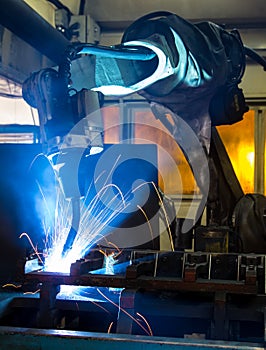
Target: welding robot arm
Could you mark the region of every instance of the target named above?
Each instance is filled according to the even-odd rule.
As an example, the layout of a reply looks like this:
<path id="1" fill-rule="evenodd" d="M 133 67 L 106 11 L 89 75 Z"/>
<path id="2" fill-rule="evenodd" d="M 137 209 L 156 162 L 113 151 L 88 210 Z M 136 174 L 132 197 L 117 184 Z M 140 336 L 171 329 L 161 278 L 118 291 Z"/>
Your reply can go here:
<path id="1" fill-rule="evenodd" d="M 80 160 L 86 156 L 101 152 L 103 148 L 103 126 L 100 109 L 101 99 L 101 94 L 87 88 L 87 83 L 78 90 L 72 86 L 72 77 L 75 77 L 75 73 L 71 72 L 72 61 L 80 59 L 82 54 L 86 54 L 89 46 L 91 54 L 107 57 L 111 56 L 117 58 L 129 59 L 142 60 L 148 60 L 156 54 L 147 50 L 140 50 L 124 48 L 114 49 L 106 47 L 96 47 L 88 44 L 84 50 L 84 45 L 78 44 L 69 47 L 60 65 L 54 69 L 49 68 L 34 73 L 23 83 L 23 98 L 33 107 L 38 109 L 40 124 L 40 138 L 43 148 L 43 153 L 47 156 L 54 168 L 65 197 L 71 201 L 72 211 L 72 223 L 62 253 L 63 257 L 71 249 L 79 228 L 80 214 L 80 192 L 78 174 Z M 92 66 L 86 64 L 86 70 L 90 72 L 89 81 L 93 75 Z"/>
<path id="2" fill-rule="evenodd" d="M 78 93 L 70 91 L 68 78 L 70 77 L 69 66 L 69 59 L 67 56 L 57 70 L 48 68 L 32 74 L 23 84 L 23 97 L 30 105 L 38 109 L 40 124 L 40 140 L 42 144 L 43 152 L 49 160 L 61 185 L 61 189 L 66 199 L 71 201 L 72 213 L 72 223 L 62 253 L 63 256 L 70 250 L 72 246 L 78 231 L 80 218 L 80 197 L 82 196 L 79 186 L 79 165 L 81 158 L 101 151 L 103 147 L 103 127 L 100 112 L 100 102 L 98 97 L 98 93 L 86 90 L 83 90 Z"/>
<path id="3" fill-rule="evenodd" d="M 154 114 L 169 130 L 179 145 L 186 144 L 185 136 L 179 128 L 178 118 L 182 118 L 190 126 L 197 136 L 206 155 L 209 151 L 212 126 L 232 124 L 242 120 L 244 114 L 248 109 L 242 90 L 239 86 L 245 71 L 247 55 L 266 69 L 266 61 L 253 51 L 243 45 L 241 38 L 237 30 L 228 31 L 211 22 L 202 22 L 193 24 L 174 14 L 167 12 L 156 12 L 144 16 L 137 20 L 125 31 L 120 45 L 105 49 L 99 47 L 97 53 L 92 45 L 84 45 L 79 52 L 87 54 L 73 61 L 71 66 L 72 86 L 78 91 L 84 87 L 91 90 L 110 96 L 124 96 L 136 92 L 145 98 L 149 103 Z M 199 148 L 192 145 L 183 150 L 185 156 L 192 169 L 199 168 L 197 162 L 201 158 Z M 194 174 L 199 188 L 204 191 L 208 170 L 203 168 L 198 174 Z M 173 122 L 171 124 L 166 116 L 171 116 Z"/>
<path id="4" fill-rule="evenodd" d="M 50 69 L 36 73 L 24 83 L 23 94 L 26 101 L 39 110 L 42 137 L 45 142 L 48 154 L 57 154 L 59 150 L 65 161 L 65 171 L 74 153 L 84 149 L 83 145 L 91 141 L 87 135 L 89 128 L 86 121 L 76 134 L 76 143 L 67 139 L 70 129 L 87 115 L 77 114 L 76 101 L 83 92 L 91 92 L 95 97 L 99 93 L 110 96 L 125 96 L 137 92 L 149 101 L 154 113 L 170 131 L 178 143 L 185 137 L 179 129 L 177 116 L 185 120 L 193 129 L 202 145 L 204 151 L 208 153 L 212 125 L 231 124 L 240 120 L 247 109 L 242 91 L 238 86 L 245 71 L 245 48 L 237 31 L 228 32 L 216 24 L 208 22 L 193 24 L 172 13 L 162 12 L 147 15 L 134 22 L 125 32 L 120 45 L 109 47 L 104 47 L 80 43 L 71 45 L 57 71 Z M 72 247 L 78 228 L 79 215 L 78 200 L 78 189 L 66 195 L 73 200 L 73 224 L 66 241 L 63 254 Z M 192 145 L 183 151 L 191 167 L 198 162 L 199 149 Z M 199 188 L 204 191 L 208 171 L 207 167 L 202 167 L 196 179 Z M 70 180 L 61 170 L 62 182 L 68 184 Z M 166 117 L 170 113 L 174 123 L 169 123 Z M 101 128 L 96 128 L 99 135 Z M 84 95 L 80 100 L 84 102 Z"/>
<path id="5" fill-rule="evenodd" d="M 179 145 L 185 144 L 185 136 L 179 128 L 178 118 L 184 119 L 194 131 L 207 154 L 209 149 L 211 133 L 211 125 L 232 124 L 242 119 L 243 115 L 248 109 L 242 91 L 238 86 L 245 71 L 245 48 L 237 31 L 228 32 L 214 23 L 204 22 L 193 24 L 174 14 L 166 12 L 147 14 L 133 23 L 124 33 L 121 44 L 115 47 L 106 54 L 102 52 L 94 53 L 92 45 L 84 45 L 80 52 L 88 54 L 73 61 L 71 66 L 72 86 L 78 91 L 84 87 L 111 96 L 123 96 L 137 92 L 148 101 L 154 114 L 167 127 Z M 182 149 L 192 169 L 199 168 L 193 165 L 200 158 L 198 148 L 191 145 L 190 149 Z M 199 174 L 195 174 L 198 186 L 204 190 L 208 169 L 203 169 Z M 135 59 L 134 54 L 146 52 L 145 58 Z M 166 115 L 171 115 L 173 123 L 169 123 Z M 122 50 L 129 50 L 129 55 L 123 55 Z M 118 57 L 119 49 L 122 54 Z"/>

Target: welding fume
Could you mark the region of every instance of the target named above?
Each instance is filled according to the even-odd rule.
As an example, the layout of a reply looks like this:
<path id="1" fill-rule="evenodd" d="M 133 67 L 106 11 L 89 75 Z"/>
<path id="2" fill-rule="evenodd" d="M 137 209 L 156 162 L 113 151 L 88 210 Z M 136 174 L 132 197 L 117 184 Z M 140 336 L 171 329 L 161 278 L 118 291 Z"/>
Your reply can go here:
<path id="1" fill-rule="evenodd" d="M 62 55 L 62 62 L 57 67 L 46 69 L 33 73 L 23 84 L 23 97 L 32 106 L 38 109 L 40 122 L 41 141 L 43 145 L 43 151 L 55 168 L 65 196 L 72 204 L 72 225 L 65 236 L 65 241 L 61 253 L 63 257 L 70 252 L 80 227 L 80 197 L 84 195 L 80 190 L 78 176 L 80 160 L 85 157 L 89 157 L 103 150 L 104 130 L 100 108 L 104 101 L 104 96 L 123 97 L 137 92 L 149 102 L 152 112 L 170 132 L 181 147 L 194 175 L 202 194 L 202 205 L 200 211 L 203 211 L 209 191 L 209 172 L 207 159 L 210 146 L 211 127 L 217 125 L 232 124 L 242 119 L 244 113 L 248 110 L 243 93 L 239 86 L 245 70 L 245 56 L 251 53 L 244 46 L 237 30 L 228 31 L 210 21 L 193 24 L 174 14 L 166 12 L 159 12 L 146 15 L 137 20 L 125 31 L 121 43 L 111 47 L 82 43 L 72 43 Z M 196 143 L 191 143 L 179 122 L 180 118 L 191 127 L 197 137 L 201 147 Z M 167 116 L 171 115 L 171 123 Z"/>

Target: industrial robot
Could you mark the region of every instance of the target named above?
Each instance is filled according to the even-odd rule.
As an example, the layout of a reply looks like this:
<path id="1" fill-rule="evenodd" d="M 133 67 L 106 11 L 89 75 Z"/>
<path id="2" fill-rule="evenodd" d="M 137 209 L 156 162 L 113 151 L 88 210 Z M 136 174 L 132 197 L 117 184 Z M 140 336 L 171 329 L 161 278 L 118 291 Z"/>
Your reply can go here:
<path id="1" fill-rule="evenodd" d="M 62 55 L 62 62 L 57 67 L 45 69 L 34 73 L 23 84 L 23 97 L 32 106 L 39 110 L 41 138 L 45 154 L 58 163 L 63 164 L 59 172 L 65 195 L 71 200 L 73 213 L 72 224 L 62 252 L 63 256 L 71 249 L 79 226 L 79 189 L 70 182 L 77 165 L 73 159 L 79 154 L 88 156 L 102 151 L 103 131 L 100 113 L 95 112 L 100 108 L 105 96 L 123 97 L 135 93 L 143 97 L 149 103 L 153 113 L 169 131 L 182 149 L 191 169 L 201 169 L 193 173 L 197 184 L 209 208 L 209 223 L 218 227 L 232 224 L 233 211 L 237 202 L 244 194 L 237 186 L 237 190 L 228 187 L 223 193 L 217 193 L 207 185 L 210 174 L 216 174 L 216 178 L 210 178 L 210 185 L 220 180 L 217 169 L 210 160 L 212 137 L 216 146 L 219 138 L 214 126 L 237 123 L 248 109 L 243 92 L 239 85 L 245 72 L 247 56 L 255 60 L 266 69 L 266 62 L 251 49 L 245 47 L 237 30 L 229 31 L 214 23 L 208 22 L 192 23 L 172 13 L 166 12 L 156 12 L 144 16 L 132 23 L 124 33 L 120 44 L 108 47 L 77 42 L 71 44 Z M 187 142 L 185 133 L 179 127 L 179 118 L 189 125 L 196 135 L 201 146 Z M 260 252 L 266 250 L 265 238 L 265 216 L 260 218 L 261 231 L 256 244 Z M 265 205 L 265 200 L 260 198 L 261 204 Z M 95 117 L 85 118 L 91 113 Z M 207 156 L 208 162 L 202 162 Z M 69 138 L 69 131 L 74 130 Z"/>

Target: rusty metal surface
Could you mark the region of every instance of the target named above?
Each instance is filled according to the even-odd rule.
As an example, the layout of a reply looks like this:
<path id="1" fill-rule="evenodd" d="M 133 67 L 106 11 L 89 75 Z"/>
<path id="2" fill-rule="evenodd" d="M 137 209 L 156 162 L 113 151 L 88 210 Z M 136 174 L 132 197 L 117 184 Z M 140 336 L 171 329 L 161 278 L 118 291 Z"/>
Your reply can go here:
<path id="1" fill-rule="evenodd" d="M 133 279 L 118 275 L 105 275 L 89 274 L 77 276 L 71 276 L 67 274 L 43 272 L 34 272 L 26 275 L 26 281 L 33 281 L 37 283 L 47 283 L 51 285 L 74 285 L 89 286 L 106 287 L 123 288 L 138 289 L 140 288 L 156 290 L 181 291 L 220 292 L 224 292 L 246 294 L 257 294 L 257 284 L 246 284 L 245 282 L 241 282 L 221 280 L 213 281 L 198 279 L 195 281 L 185 281 L 180 278 L 173 278 L 155 277 L 143 276 Z"/>

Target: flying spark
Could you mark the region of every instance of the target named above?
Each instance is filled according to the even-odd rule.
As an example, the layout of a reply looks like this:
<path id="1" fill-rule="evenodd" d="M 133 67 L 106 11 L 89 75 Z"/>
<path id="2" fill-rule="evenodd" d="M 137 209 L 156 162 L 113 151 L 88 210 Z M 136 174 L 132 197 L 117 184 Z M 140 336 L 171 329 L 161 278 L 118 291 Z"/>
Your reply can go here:
<path id="1" fill-rule="evenodd" d="M 131 190 L 130 193 L 123 194 L 118 186 L 109 182 L 112 170 L 106 175 L 105 171 L 99 174 L 94 183 L 101 182 L 100 190 L 91 198 L 92 194 L 90 192 L 92 184 L 89 187 L 85 196 L 80 198 L 80 221 L 77 233 L 72 246 L 65 255 L 61 255 L 72 224 L 72 212 L 71 201 L 65 197 L 57 177 L 56 195 L 53 204 L 50 203 L 50 198 L 46 198 L 45 193 L 38 184 L 44 205 L 45 212 L 43 221 L 43 225 L 45 234 L 44 241 L 44 249 L 41 254 L 25 232 L 20 237 L 26 237 L 39 261 L 43 266 L 43 271 L 66 273 L 70 273 L 70 268 L 71 264 L 80 259 L 86 257 L 90 250 L 96 246 L 100 241 L 105 240 L 109 247 L 114 245 L 105 238 L 111 229 L 111 225 L 114 221 L 121 213 L 125 213 L 125 209 L 132 204 L 130 200 L 132 193 L 136 193 L 144 184 L 152 184 L 157 194 L 163 210 L 165 212 L 161 198 L 155 184 L 151 182 L 145 182 Z M 115 259 L 121 252 L 118 247 L 113 247 L 117 249 L 118 253 L 105 259 L 102 273 L 114 274 L 114 269 Z M 152 241 L 153 237 L 152 229 L 147 216 L 141 206 L 136 205 L 135 209 L 141 211 L 149 225 L 149 226 Z M 115 163 L 114 168 L 118 161 L 119 157 Z"/>
<path id="2" fill-rule="evenodd" d="M 68 251 L 66 255 L 62 257 L 61 251 L 62 252 L 66 239 L 68 233 L 71 226 L 71 209 L 68 202 L 62 197 L 57 200 L 58 206 L 57 206 L 54 229 L 46 230 L 49 232 L 49 236 L 46 240 L 46 248 L 47 256 L 45 260 L 44 269 L 45 271 L 56 272 L 62 272 L 69 273 L 71 264 L 77 260 L 84 257 L 102 238 L 102 233 L 115 218 L 123 211 L 127 204 L 122 193 L 116 185 L 108 184 L 101 189 L 88 205 L 86 203 L 86 198 L 81 198 L 80 213 L 80 225 L 72 248 Z M 121 199 L 115 209 L 115 210 L 110 211 L 110 209 L 101 205 L 103 198 L 108 195 L 108 188 L 112 188 L 116 190 L 116 193 L 111 200 L 108 201 L 110 206 L 117 198 Z"/>

